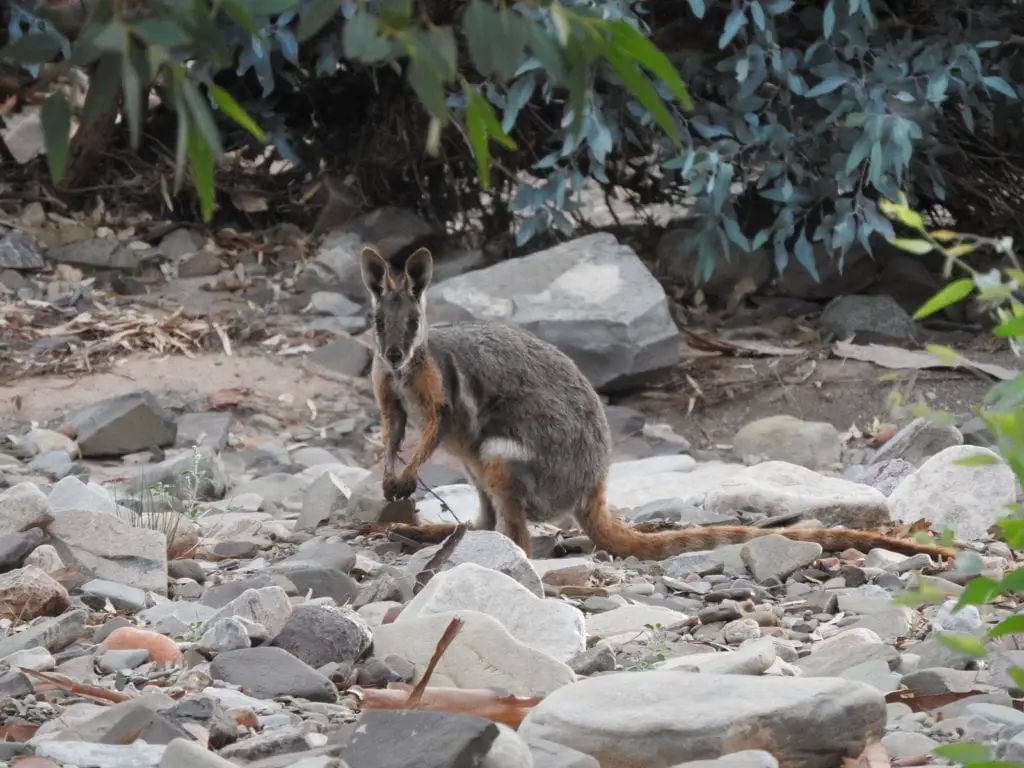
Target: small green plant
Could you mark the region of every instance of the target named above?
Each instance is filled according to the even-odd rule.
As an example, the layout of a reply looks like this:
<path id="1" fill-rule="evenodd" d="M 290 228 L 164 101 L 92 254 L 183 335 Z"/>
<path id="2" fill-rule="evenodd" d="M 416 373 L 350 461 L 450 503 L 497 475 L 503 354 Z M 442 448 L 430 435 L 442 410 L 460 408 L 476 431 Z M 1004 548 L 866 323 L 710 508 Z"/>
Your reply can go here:
<path id="1" fill-rule="evenodd" d="M 946 229 L 928 229 L 921 214 L 910 208 L 903 193 L 898 201 L 884 200 L 878 206 L 886 215 L 914 232 L 916 237 L 892 237 L 890 243 L 916 256 L 937 252 L 944 257 L 943 277 L 950 281 L 914 313 L 914 319 L 925 318 L 973 295 L 975 301 L 998 320 L 993 335 L 1007 340 L 1012 351 L 1019 357 L 1024 346 L 1024 274 L 1014 250 L 1013 238 L 996 238 L 960 233 Z M 992 387 L 975 411 L 994 440 L 996 450 L 1014 472 L 1019 482 L 1024 482 L 1024 373 Z M 981 558 L 967 551 L 958 557 L 959 569 L 973 574 L 951 610 L 994 603 L 1008 593 L 1024 590 L 1024 568 L 1018 567 L 998 580 L 981 575 Z M 948 647 L 972 658 L 983 659 L 990 654 L 985 642 L 1009 635 L 1024 633 L 1024 615 L 1010 615 L 981 635 L 959 632 L 938 632 L 935 638 Z M 988 746 L 978 743 L 961 743 L 935 748 L 936 755 L 971 768 L 1021 765 L 996 759 Z M 1024 549 L 1024 516 L 1020 503 L 1014 502 L 997 524 L 1005 543 L 1012 549 Z M 949 596 L 920 581 L 899 600 L 910 605 L 945 603 Z M 965 257 L 989 247 L 1011 262 L 1006 268 L 980 272 L 965 261 Z M 960 355 L 943 345 L 929 345 L 927 350 L 948 365 L 959 365 Z M 1024 668 L 1010 667 L 1007 673 L 1017 687 L 1024 691 Z M 975 466 L 995 462 L 992 456 L 975 455 L 957 463 Z M 917 407 L 921 415 L 941 415 L 923 406 Z M 941 540 L 951 542 L 952 532 L 944 531 Z M 963 275 L 954 279 L 954 270 Z"/>
<path id="2" fill-rule="evenodd" d="M 198 446 L 193 446 L 191 464 L 176 476 L 173 483 L 161 481 L 147 484 L 137 496 L 124 498 L 118 502 L 131 512 L 129 522 L 136 526 L 161 531 L 169 544 L 175 540 L 183 520 L 197 521 L 202 515 L 202 502 L 212 478 L 202 468 L 203 457 Z"/>
<path id="3" fill-rule="evenodd" d="M 654 668 L 658 664 L 665 661 L 667 657 L 668 645 L 668 636 L 660 623 L 646 623 L 643 628 L 652 636 L 643 656 L 637 660 L 630 669 L 637 670 L 648 670 Z"/>

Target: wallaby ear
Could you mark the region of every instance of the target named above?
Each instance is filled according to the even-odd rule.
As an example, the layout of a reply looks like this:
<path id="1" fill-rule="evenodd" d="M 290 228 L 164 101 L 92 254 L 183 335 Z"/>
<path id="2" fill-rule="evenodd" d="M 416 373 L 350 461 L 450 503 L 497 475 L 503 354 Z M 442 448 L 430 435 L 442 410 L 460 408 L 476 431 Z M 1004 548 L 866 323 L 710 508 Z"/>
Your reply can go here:
<path id="1" fill-rule="evenodd" d="M 379 298 L 386 292 L 394 289 L 394 284 L 389 272 L 388 264 L 379 252 L 373 246 L 365 245 L 361 254 L 360 267 L 362 282 L 370 294 L 375 298 Z"/>
<path id="2" fill-rule="evenodd" d="M 421 297 L 431 282 L 432 276 L 432 255 L 426 247 L 421 247 L 409 257 L 405 265 L 406 285 L 418 301 Z"/>

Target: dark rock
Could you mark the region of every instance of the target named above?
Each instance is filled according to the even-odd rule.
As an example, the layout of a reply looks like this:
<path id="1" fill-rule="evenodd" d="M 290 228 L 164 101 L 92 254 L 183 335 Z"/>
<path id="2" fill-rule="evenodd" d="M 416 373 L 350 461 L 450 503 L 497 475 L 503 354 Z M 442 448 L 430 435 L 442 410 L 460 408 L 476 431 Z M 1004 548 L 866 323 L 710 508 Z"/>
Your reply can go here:
<path id="1" fill-rule="evenodd" d="M 302 604 L 295 607 L 282 629 L 270 644 L 283 649 L 315 669 L 331 662 L 355 662 L 365 654 L 372 642 L 372 634 L 369 627 L 363 619 L 351 609 L 312 604 Z"/>
<path id="2" fill-rule="evenodd" d="M 280 647 L 265 646 L 221 653 L 211 662 L 210 673 L 213 678 L 245 688 L 252 697 L 262 699 L 271 699 L 283 696 L 291 696 L 315 701 L 332 703 L 338 700 L 338 692 L 330 680 L 302 661 Z"/>
<path id="3" fill-rule="evenodd" d="M 176 424 L 172 415 L 164 409 L 152 393 L 142 390 L 112 397 L 68 414 L 64 421 L 73 428 L 83 457 L 120 456 L 149 449 L 153 447 L 167 447 L 174 444 L 176 436 Z"/>
<path id="4" fill-rule="evenodd" d="M 369 711 L 362 714 L 357 728 L 344 754 L 346 762 L 359 768 L 471 768 L 481 764 L 499 734 L 498 727 L 492 722 L 473 715 L 406 710 L 402 711 Z"/>

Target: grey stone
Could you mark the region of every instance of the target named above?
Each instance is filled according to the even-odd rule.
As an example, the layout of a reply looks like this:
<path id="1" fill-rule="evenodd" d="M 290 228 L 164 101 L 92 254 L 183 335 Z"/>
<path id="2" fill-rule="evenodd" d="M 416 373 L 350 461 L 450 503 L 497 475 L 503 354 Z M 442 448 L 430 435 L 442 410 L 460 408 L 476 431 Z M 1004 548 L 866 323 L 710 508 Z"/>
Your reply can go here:
<path id="1" fill-rule="evenodd" d="M 365 343 L 347 335 L 343 335 L 333 341 L 317 348 L 307 356 L 308 361 L 326 368 L 334 372 L 347 376 L 358 377 L 363 376 L 368 372 L 372 359 L 372 351 Z"/>
<path id="2" fill-rule="evenodd" d="M 167 447 L 174 444 L 177 429 L 174 417 L 164 409 L 153 394 L 149 391 L 141 390 L 112 397 L 68 414 L 64 421 L 75 429 L 77 442 L 83 457 L 98 457 L 119 456 L 158 447 Z"/>
<path id="3" fill-rule="evenodd" d="M 298 593 L 303 596 L 309 593 L 311 598 L 318 598 L 329 597 L 338 605 L 344 605 L 354 601 L 360 592 L 360 585 L 350 576 L 336 568 L 311 566 L 303 568 L 293 568 L 286 571 L 288 580 L 294 585 Z"/>
<path id="4" fill-rule="evenodd" d="M 45 262 L 37 244 L 31 237 L 24 233 L 16 231 L 0 232 L 0 268 L 27 271 L 37 271 L 45 268 Z"/>
<path id="5" fill-rule="evenodd" d="M 299 752 L 305 751 L 310 745 L 307 740 L 305 731 L 301 727 L 295 726 L 267 730 L 263 733 L 226 746 L 219 751 L 221 756 L 246 764 L 271 757 L 282 755 L 294 755 Z"/>
<path id="6" fill-rule="evenodd" d="M 917 329 L 911 317 L 892 297 L 885 295 L 846 295 L 837 297 L 826 306 L 820 318 L 821 328 L 827 338 L 844 341 L 851 340 L 858 344 L 883 344 L 902 343 L 916 339 Z"/>
<path id="7" fill-rule="evenodd" d="M 916 467 L 902 458 L 891 458 L 867 466 L 861 465 L 854 465 L 844 470 L 843 477 L 848 480 L 868 485 L 889 496 L 901 482 L 913 472 Z"/>
<path id="8" fill-rule="evenodd" d="M 770 534 L 756 538 L 745 544 L 741 550 L 741 557 L 755 579 L 762 582 L 775 578 L 783 580 L 797 570 L 808 566 L 822 555 L 822 545 L 812 542 L 795 541 L 778 534 Z"/>
<path id="9" fill-rule="evenodd" d="M 292 555 L 274 564 L 272 572 L 281 573 L 287 576 L 290 571 L 298 569 L 321 568 L 333 568 L 345 573 L 350 572 L 355 564 L 355 552 L 350 545 L 335 536 L 314 538 L 302 543 Z"/>
<path id="10" fill-rule="evenodd" d="M 760 249 L 744 255 L 743 259 L 716 259 L 713 272 L 706 281 L 702 279 L 702 271 L 699 267 L 700 252 L 693 246 L 695 235 L 692 226 L 683 226 L 666 231 L 659 240 L 656 251 L 658 267 L 673 278 L 697 286 L 708 296 L 726 301 L 740 280 L 750 280 L 754 289 L 762 288 L 771 278 L 773 271 L 773 258 L 769 249 Z"/>
<path id="11" fill-rule="evenodd" d="M 127 584 L 162 595 L 167 595 L 167 540 L 163 532 L 133 525 L 108 513 L 81 510 L 54 510 L 54 520 L 48 528 L 51 543 L 67 565 L 76 564 L 80 570 L 92 577 L 120 584 Z"/>
<path id="12" fill-rule="evenodd" d="M 838 430 L 831 423 L 807 421 L 785 414 L 758 419 L 743 426 L 733 438 L 733 451 L 740 457 L 752 456 L 773 460 L 784 461 L 816 470 L 830 466 L 840 461 L 842 449 Z"/>
<path id="13" fill-rule="evenodd" d="M 21 567 L 25 559 L 42 541 L 44 537 L 43 531 L 38 528 L 33 528 L 23 532 L 0 534 L 0 573 L 9 571 Z"/>
<path id="14" fill-rule="evenodd" d="M 312 667 L 319 668 L 331 662 L 352 663 L 357 661 L 369 650 L 373 637 L 369 626 L 364 619 L 351 609 L 324 605 L 302 604 L 295 607 L 281 631 L 276 635 L 271 644 L 286 650 Z"/>
<path id="15" fill-rule="evenodd" d="M 101 601 L 109 600 L 116 609 L 122 610 L 139 611 L 146 607 L 146 594 L 144 590 L 126 585 L 99 579 L 94 579 L 87 582 L 80 587 L 81 592 L 86 596 L 96 598 Z"/>
<path id="16" fill-rule="evenodd" d="M 329 471 L 324 473 L 308 487 L 303 497 L 301 510 L 294 530 L 301 531 L 312 531 L 322 522 L 329 519 L 332 513 L 344 505 L 347 501 L 346 491 L 351 492 L 342 482 L 339 478 Z"/>
<path id="17" fill-rule="evenodd" d="M 101 744 L 77 741 L 64 742 L 53 740 L 43 740 L 36 745 L 35 752 L 37 757 L 49 758 L 58 762 L 83 768 L 158 768 L 166 749 L 164 745 L 153 745 L 140 741 L 125 745 Z"/>
<path id="18" fill-rule="evenodd" d="M 408 768 L 414 765 L 418 768 L 470 768 L 484 764 L 484 759 L 499 735 L 499 727 L 488 720 L 469 714 L 407 710 L 403 711 L 380 710 L 364 712 L 344 754 L 346 762 L 360 768 Z"/>
<path id="19" fill-rule="evenodd" d="M 338 696 L 337 691 L 329 679 L 282 648 L 274 647 L 257 647 L 226 652 L 218 656 L 211 662 L 210 673 L 212 677 L 245 688 L 252 697 L 259 699 L 271 699 L 283 696 L 292 696 L 318 702 L 335 702 Z"/>
<path id="20" fill-rule="evenodd" d="M 533 758 L 533 768 L 600 768 L 600 764 L 591 756 L 557 743 L 540 738 L 526 738 L 526 742 Z"/>
<path id="21" fill-rule="evenodd" d="M 680 762 L 718 757 L 729 752 L 737 733 L 742 733 L 745 748 L 770 750 L 782 765 L 799 765 L 808 768 L 832 768 L 847 754 L 860 754 L 866 744 L 882 736 L 886 720 L 886 703 L 880 691 L 852 680 L 705 674 L 671 671 L 615 672 L 559 688 L 530 710 L 518 731 L 525 738 L 542 737 L 594 756 L 602 766 L 664 768 Z"/>
<path id="22" fill-rule="evenodd" d="M 558 346 L 575 361 L 596 388 L 610 390 L 634 384 L 670 368 L 679 361 L 679 333 L 670 314 L 664 290 L 634 252 L 607 233 L 594 233 L 512 261 L 508 261 L 436 284 L 428 290 L 428 316 L 433 321 L 454 321 L 485 318 L 515 324 Z"/>
<path id="23" fill-rule="evenodd" d="M 918 417 L 903 426 L 898 432 L 876 451 L 871 464 L 875 464 L 894 459 L 901 459 L 918 468 L 932 456 L 952 446 L 963 445 L 964 437 L 957 428 L 951 425 L 936 423 L 924 417 Z"/>
<path id="24" fill-rule="evenodd" d="M 899 661 L 899 654 L 893 647 L 880 643 L 866 643 L 853 646 L 845 646 L 816 650 L 812 653 L 797 660 L 794 665 L 807 677 L 834 677 L 851 668 L 874 659 L 882 659 L 888 664 L 890 669 L 894 669 Z"/>
<path id="25" fill-rule="evenodd" d="M 195 445 L 208 445 L 217 451 L 222 451 L 227 445 L 231 429 L 234 424 L 234 415 L 229 412 L 208 411 L 184 414 L 178 418 L 175 446 L 181 448 L 190 448 Z"/>
<path id="26" fill-rule="evenodd" d="M 114 237 L 103 237 L 79 241 L 50 248 L 46 255 L 48 260 L 83 267 L 103 269 L 111 269 L 126 272 L 133 272 L 139 264 L 139 256 Z"/>
<path id="27" fill-rule="evenodd" d="M 230 761 L 208 750 L 189 737 L 174 739 L 167 746 L 158 768 L 237 768 L 237 764 Z"/>
<path id="28" fill-rule="evenodd" d="M 445 570 L 465 562 L 471 562 L 504 573 L 517 581 L 539 597 L 543 597 L 544 593 L 540 577 L 521 548 L 517 546 L 507 537 L 497 531 L 469 530 L 440 569 Z M 406 572 L 415 577 L 423 569 L 440 547 L 436 545 L 419 550 L 409 560 L 406 566 Z"/>
<path id="29" fill-rule="evenodd" d="M 51 653 L 59 652 L 73 643 L 86 633 L 85 622 L 89 613 L 81 609 L 76 609 L 38 623 L 21 632 L 11 634 L 0 640 L 0 660 L 18 651 L 41 646 Z"/>

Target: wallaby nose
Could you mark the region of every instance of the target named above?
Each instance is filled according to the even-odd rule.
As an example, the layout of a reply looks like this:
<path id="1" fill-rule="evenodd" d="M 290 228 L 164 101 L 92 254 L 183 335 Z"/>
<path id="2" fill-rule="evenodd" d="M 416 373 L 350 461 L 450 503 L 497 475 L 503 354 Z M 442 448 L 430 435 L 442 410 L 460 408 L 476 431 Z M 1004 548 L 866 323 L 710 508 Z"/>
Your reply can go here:
<path id="1" fill-rule="evenodd" d="M 403 356 L 402 351 L 398 346 L 390 346 L 385 351 L 385 356 L 388 361 L 393 364 L 400 362 Z"/>

